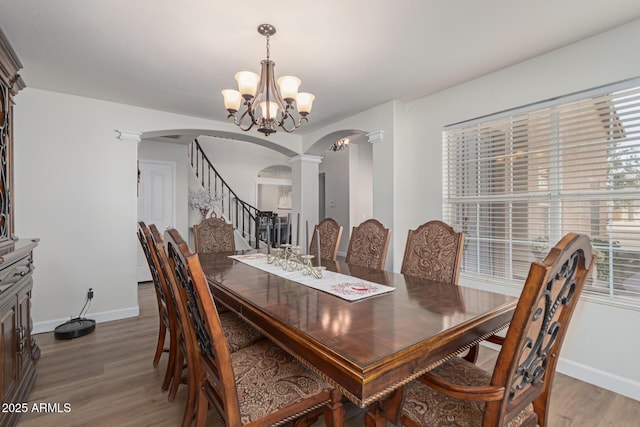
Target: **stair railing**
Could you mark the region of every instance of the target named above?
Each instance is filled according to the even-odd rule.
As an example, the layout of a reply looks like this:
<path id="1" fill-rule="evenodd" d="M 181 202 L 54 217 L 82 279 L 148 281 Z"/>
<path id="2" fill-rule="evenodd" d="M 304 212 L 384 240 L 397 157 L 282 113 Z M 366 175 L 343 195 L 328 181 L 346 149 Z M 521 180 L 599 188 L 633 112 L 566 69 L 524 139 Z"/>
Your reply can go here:
<path id="1" fill-rule="evenodd" d="M 258 226 L 257 227 L 261 212 L 257 208 L 239 198 L 236 194 L 216 170 L 202 149 L 196 137 L 190 145 L 189 154 L 189 159 L 192 167 L 203 188 L 207 189 L 215 195 L 221 195 L 220 207 L 223 215 L 241 234 L 252 246 L 259 248 L 260 242 Z"/>

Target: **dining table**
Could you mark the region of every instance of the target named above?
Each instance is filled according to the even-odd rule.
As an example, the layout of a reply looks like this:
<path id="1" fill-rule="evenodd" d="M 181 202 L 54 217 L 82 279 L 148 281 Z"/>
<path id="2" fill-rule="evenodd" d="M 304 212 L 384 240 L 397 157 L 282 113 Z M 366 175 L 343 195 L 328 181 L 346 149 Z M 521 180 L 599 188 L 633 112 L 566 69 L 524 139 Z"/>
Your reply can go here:
<path id="1" fill-rule="evenodd" d="M 216 303 L 234 311 L 242 318 L 318 375 L 360 408 L 369 407 L 365 417 L 365 425 L 386 425 L 387 421 L 398 424 L 405 385 L 448 359 L 457 356 L 508 325 L 518 302 L 515 297 L 450 283 L 442 283 L 392 272 L 351 265 L 340 260 L 322 262 L 326 270 L 353 278 L 390 287 L 390 291 L 352 301 L 244 263 L 232 257 L 231 253 L 200 253 L 199 259 Z"/>

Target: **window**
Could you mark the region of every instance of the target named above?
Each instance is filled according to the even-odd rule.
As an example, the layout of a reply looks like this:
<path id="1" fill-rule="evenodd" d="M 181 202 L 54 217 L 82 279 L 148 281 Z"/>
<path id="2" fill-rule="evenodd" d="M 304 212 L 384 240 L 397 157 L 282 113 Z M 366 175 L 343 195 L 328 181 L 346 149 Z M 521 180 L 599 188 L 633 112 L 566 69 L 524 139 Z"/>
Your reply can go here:
<path id="1" fill-rule="evenodd" d="M 640 306 L 640 81 L 636 80 L 542 103 L 446 127 L 443 133 L 444 153 L 444 219 L 456 229 L 466 232 L 462 274 L 485 276 L 523 283 L 532 261 L 541 259 L 562 236 L 570 231 L 590 235 L 596 258 L 594 274 L 583 292 L 607 295 L 612 298 L 624 298 Z"/>

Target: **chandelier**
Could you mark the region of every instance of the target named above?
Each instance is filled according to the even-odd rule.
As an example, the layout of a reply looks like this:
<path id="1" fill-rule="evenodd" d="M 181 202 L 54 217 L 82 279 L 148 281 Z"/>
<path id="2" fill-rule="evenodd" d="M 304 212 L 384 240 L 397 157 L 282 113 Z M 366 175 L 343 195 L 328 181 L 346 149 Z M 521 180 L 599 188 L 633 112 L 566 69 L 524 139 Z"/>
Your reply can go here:
<path id="1" fill-rule="evenodd" d="M 311 110 L 315 96 L 309 93 L 297 92 L 302 80 L 292 76 L 283 76 L 277 79 L 277 88 L 274 76 L 275 63 L 270 60 L 270 37 L 277 31 L 271 24 L 263 24 L 258 27 L 258 32 L 266 37 L 266 59 L 261 61 L 261 71 L 260 76 L 250 71 L 242 71 L 235 74 L 235 78 L 238 84 L 238 90 L 227 89 L 222 91 L 225 107 L 229 113 L 227 117 L 233 119 L 234 123 L 244 131 L 248 131 L 254 126 L 258 126 L 257 130 L 267 136 L 276 132 L 278 127 L 287 132 L 292 132 L 304 122 L 308 122 L 307 117 Z M 293 115 L 294 103 L 299 115 L 297 122 Z M 237 117 L 242 103 L 245 109 L 243 113 Z M 256 113 L 259 106 L 261 114 Z"/>

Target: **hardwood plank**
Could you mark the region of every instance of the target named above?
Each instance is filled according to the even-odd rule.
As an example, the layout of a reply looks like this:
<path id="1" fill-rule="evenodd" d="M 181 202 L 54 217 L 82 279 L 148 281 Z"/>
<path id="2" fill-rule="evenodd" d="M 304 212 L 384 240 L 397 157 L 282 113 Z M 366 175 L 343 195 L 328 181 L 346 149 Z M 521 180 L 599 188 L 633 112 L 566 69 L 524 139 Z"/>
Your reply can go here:
<path id="1" fill-rule="evenodd" d="M 160 365 L 155 369 L 152 364 L 157 335 L 158 316 L 154 290 L 151 282 L 138 285 L 140 316 L 136 318 L 98 324 L 95 331 L 87 336 L 67 341 L 55 340 L 52 332 L 35 336 L 43 354 L 37 366 L 38 377 L 28 402 L 29 410 L 34 403 L 70 403 L 71 411 L 67 413 L 28 412 L 22 415 L 18 427 L 42 427 L 77 426 L 105 427 L 176 426 L 180 425 L 186 398 L 186 387 L 181 387 L 174 402 L 169 402 L 166 394 L 160 390 L 166 366 L 166 355 L 161 358 Z M 555 380 L 550 411 L 550 427 L 616 426 L 637 425 L 640 415 L 640 402 L 559 374 Z M 345 425 L 349 426 L 363 426 L 364 411 L 348 403 Z M 482 346 L 478 364 L 490 369 L 497 352 Z M 217 420 L 212 415 L 209 425 L 218 426 Z M 321 418 L 313 427 L 324 425 Z"/>

